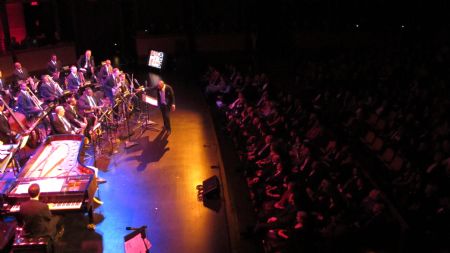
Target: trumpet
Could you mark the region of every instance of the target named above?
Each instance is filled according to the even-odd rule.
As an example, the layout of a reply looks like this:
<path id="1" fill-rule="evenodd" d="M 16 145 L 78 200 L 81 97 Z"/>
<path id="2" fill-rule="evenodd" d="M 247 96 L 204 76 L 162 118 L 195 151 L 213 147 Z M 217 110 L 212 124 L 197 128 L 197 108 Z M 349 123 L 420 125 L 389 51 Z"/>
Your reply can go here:
<path id="1" fill-rule="evenodd" d="M 28 87 L 27 88 L 27 89 L 30 95 L 31 99 L 35 105 L 35 106 L 41 110 L 43 110 L 42 106 L 43 102 L 40 101 L 36 96 L 32 90 Z"/>
<path id="2" fill-rule="evenodd" d="M 64 94 L 64 92 L 63 90 L 57 82 L 53 80 L 53 78 L 49 76 L 48 80 L 49 78 L 49 80 L 55 88 L 59 98 L 60 97 Z"/>

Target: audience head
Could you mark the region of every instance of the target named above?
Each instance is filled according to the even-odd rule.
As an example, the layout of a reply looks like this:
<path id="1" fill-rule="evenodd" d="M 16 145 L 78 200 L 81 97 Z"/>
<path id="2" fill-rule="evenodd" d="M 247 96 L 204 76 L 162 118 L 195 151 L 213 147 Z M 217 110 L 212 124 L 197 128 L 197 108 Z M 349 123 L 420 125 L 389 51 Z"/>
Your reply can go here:
<path id="1" fill-rule="evenodd" d="M 38 184 L 34 183 L 30 185 L 28 189 L 28 193 L 31 198 L 38 198 L 40 193 L 40 186 Z"/>

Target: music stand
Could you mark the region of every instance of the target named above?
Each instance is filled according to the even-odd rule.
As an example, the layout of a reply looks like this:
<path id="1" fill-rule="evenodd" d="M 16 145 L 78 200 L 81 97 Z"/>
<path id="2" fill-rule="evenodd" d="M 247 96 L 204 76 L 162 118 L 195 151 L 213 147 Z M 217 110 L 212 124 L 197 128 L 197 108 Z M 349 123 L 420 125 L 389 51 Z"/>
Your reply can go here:
<path id="1" fill-rule="evenodd" d="M 124 237 L 124 241 L 125 253 L 148 253 L 150 248 L 152 246 L 150 242 L 147 238 L 145 230 L 147 226 L 143 226 L 139 228 L 133 228 L 127 227 L 127 230 L 134 230 L 134 231 Z"/>
<path id="2" fill-rule="evenodd" d="M 158 105 L 158 103 L 156 99 L 143 93 L 142 98 L 142 100 L 146 106 L 145 107 L 146 113 L 146 117 L 145 121 L 142 125 L 141 136 L 146 130 L 150 130 L 158 132 L 162 130 L 154 126 L 158 124 L 155 122 L 150 120 L 149 109 L 149 105 L 157 107 Z"/>
<path id="3" fill-rule="evenodd" d="M 114 146 L 113 141 L 114 137 L 112 131 L 112 127 L 109 123 L 108 121 L 112 120 L 111 118 L 114 112 L 113 111 L 114 108 L 109 108 L 111 109 L 108 109 L 104 112 L 101 115 L 98 119 L 98 122 L 102 123 L 103 119 L 106 126 L 105 125 L 107 132 L 106 130 L 108 141 L 109 139 L 111 149 L 110 154 L 110 155 L 118 152 L 114 150 Z"/>

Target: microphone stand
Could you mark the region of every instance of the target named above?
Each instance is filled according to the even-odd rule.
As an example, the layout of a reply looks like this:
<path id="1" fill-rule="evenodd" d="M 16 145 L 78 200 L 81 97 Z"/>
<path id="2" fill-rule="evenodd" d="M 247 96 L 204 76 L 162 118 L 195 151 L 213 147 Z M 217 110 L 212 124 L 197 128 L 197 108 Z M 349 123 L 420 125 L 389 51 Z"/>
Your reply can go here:
<path id="1" fill-rule="evenodd" d="M 128 103 L 125 104 L 125 99 L 124 97 L 122 102 L 124 105 L 123 107 L 125 115 L 125 119 L 127 128 L 127 139 L 125 142 L 125 149 L 131 148 L 132 147 L 138 145 L 138 143 L 136 142 L 131 141 L 131 136 L 132 134 L 130 129 L 130 125 L 129 123 L 131 115 L 131 111 L 127 110 L 129 109 Z M 130 95 L 131 97 L 131 94 Z"/>

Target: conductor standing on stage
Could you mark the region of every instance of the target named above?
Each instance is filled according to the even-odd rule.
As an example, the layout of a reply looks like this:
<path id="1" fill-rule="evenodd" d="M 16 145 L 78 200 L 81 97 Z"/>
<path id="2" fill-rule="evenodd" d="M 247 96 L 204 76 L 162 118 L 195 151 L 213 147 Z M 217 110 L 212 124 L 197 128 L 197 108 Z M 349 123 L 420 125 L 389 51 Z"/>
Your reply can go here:
<path id="1" fill-rule="evenodd" d="M 157 85 L 158 91 L 157 93 L 157 97 L 158 105 L 161 111 L 164 123 L 164 130 L 167 131 L 167 134 L 171 134 L 170 113 L 170 111 L 175 111 L 176 108 L 175 103 L 175 97 L 174 92 L 171 86 L 164 83 L 164 81 L 160 80 Z"/>

